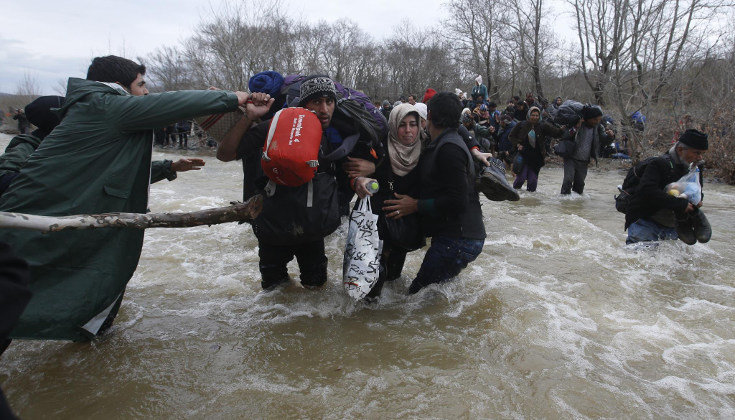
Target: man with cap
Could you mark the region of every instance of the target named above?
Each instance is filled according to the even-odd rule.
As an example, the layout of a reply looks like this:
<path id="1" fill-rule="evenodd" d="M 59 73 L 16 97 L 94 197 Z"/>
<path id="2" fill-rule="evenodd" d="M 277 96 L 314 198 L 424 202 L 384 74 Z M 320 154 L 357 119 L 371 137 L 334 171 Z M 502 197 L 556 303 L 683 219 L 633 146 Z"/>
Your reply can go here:
<path id="1" fill-rule="evenodd" d="M 603 113 L 600 108 L 595 106 L 585 106 L 581 112 L 581 118 L 576 127 L 566 134 L 573 138 L 575 145 L 574 153 L 569 157 L 564 158 L 564 176 L 560 194 L 567 195 L 573 191 L 581 195 L 584 189 L 588 168 L 591 158 L 597 161 L 600 144 L 609 144 L 614 138 L 614 133 L 609 129 L 605 129 L 601 123 Z"/>
<path id="2" fill-rule="evenodd" d="M 270 119 L 252 126 L 254 120 L 265 114 L 246 115 L 226 135 L 218 147 L 217 158 L 222 161 L 243 160 L 244 182 L 244 199 L 248 199 L 261 190 L 267 190 L 262 214 L 252 223 L 259 245 L 259 267 L 261 274 L 261 285 L 264 290 L 272 290 L 291 281 L 286 266 L 295 256 L 299 265 L 301 285 L 309 289 L 318 289 L 327 282 L 327 258 L 325 254 L 324 238 L 335 230 L 340 224 L 340 209 L 348 205 L 354 193 L 350 187 L 350 179 L 373 174 L 378 153 L 363 133 L 356 129 L 356 124 L 337 107 L 337 92 L 333 80 L 327 76 L 317 75 L 306 78 L 301 85 L 298 105 L 315 113 L 321 123 L 323 134 L 319 155 L 318 172 L 311 182 L 298 187 L 277 186 L 272 190 L 274 184 L 268 184 L 260 163 L 263 148 L 270 126 Z M 325 212 L 318 225 L 305 226 L 314 211 Z M 301 199 L 310 188 L 313 192 L 313 205 L 307 206 Z"/>
<path id="3" fill-rule="evenodd" d="M 60 120 L 56 114 L 51 112 L 51 108 L 61 108 L 65 97 L 55 96 L 42 96 L 33 101 L 25 107 L 25 115 L 29 118 L 29 122 L 38 128 L 29 134 L 20 134 L 12 139 L 6 148 L 4 153 L 0 158 L 0 196 L 6 190 L 12 180 L 17 176 L 19 171 L 29 157 L 38 147 L 43 139 L 59 124 Z"/>
<path id="4" fill-rule="evenodd" d="M 629 208 L 626 213 L 625 226 L 628 232 L 626 244 L 667 239 L 679 239 L 690 245 L 698 242 L 707 242 L 711 236 L 711 228 L 707 219 L 700 209 L 702 201 L 695 207 L 687 198 L 675 197 L 666 193 L 665 188 L 668 184 L 675 182 L 689 172 L 691 164 L 700 167 L 700 187 L 702 183 L 701 166 L 703 162 L 703 157 L 708 147 L 708 138 L 706 134 L 690 128 L 682 134 L 677 142 L 667 153 L 648 162 L 643 161 L 639 183 L 631 192 Z"/>

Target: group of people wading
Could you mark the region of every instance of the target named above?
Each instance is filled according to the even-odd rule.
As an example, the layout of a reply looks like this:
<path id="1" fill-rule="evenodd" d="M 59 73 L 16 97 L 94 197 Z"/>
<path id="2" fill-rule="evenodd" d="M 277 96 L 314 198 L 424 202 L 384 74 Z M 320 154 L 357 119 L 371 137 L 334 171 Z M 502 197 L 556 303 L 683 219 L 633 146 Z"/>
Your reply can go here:
<path id="1" fill-rule="evenodd" d="M 530 103 L 522 121 L 506 113 L 490 114 L 478 88 L 478 117 L 495 120 L 494 147 L 483 146 L 480 123 L 466 121 L 467 102 L 454 92 L 435 92 L 428 88 L 424 101 L 379 108 L 388 116 L 371 131 L 357 118 L 334 81 L 324 74 L 301 77 L 295 99 L 286 105 L 309 109 L 318 119 L 323 131 L 315 177 L 306 185 L 269 190 L 260 161 L 275 106 L 284 107 L 282 99 L 270 93 L 212 90 L 148 93 L 144 66 L 122 57 L 108 56 L 94 58 L 85 79 L 69 78 L 66 97 L 40 97 L 25 109 L 37 131 L 13 138 L 0 161 L 0 211 L 53 216 L 118 212 L 146 213 L 150 183 L 165 179 L 174 180 L 177 172 L 197 169 L 205 163 L 200 159 L 152 162 L 152 131 L 182 120 L 245 109 L 241 118 L 220 141 L 216 157 L 223 161 L 242 160 L 245 200 L 261 193 L 265 197 L 262 213 L 250 223 L 259 245 L 260 283 L 266 291 L 291 283 L 286 264 L 296 257 L 303 287 L 318 290 L 328 282 L 324 239 L 337 229 L 355 197 L 371 197 L 373 211 L 378 217 L 378 231 L 384 245 L 381 252 L 379 278 L 366 300 L 378 300 L 385 283 L 401 278 L 407 253 L 422 249 L 431 237 L 421 265 L 407 289 L 409 294 L 452 279 L 481 254 L 486 235 L 479 193 L 494 201 L 519 200 L 518 189 L 525 181 L 533 192 L 547 152 L 547 136 L 567 138 L 575 147 L 565 160 L 562 193 L 583 191 L 587 166 L 599 147 L 612 134 L 600 126 L 601 110 L 586 106 L 575 124 L 559 126 L 543 118 L 545 110 Z M 19 229 L 0 229 L 4 255 L 17 269 L 5 271 L 2 297 L 3 320 L 11 320 L 2 332 L 5 337 L 85 341 L 108 329 L 117 313 L 127 285 L 137 266 L 143 243 L 142 230 L 105 228 L 49 234 Z M 630 198 L 626 216 L 629 243 L 679 237 L 687 243 L 708 241 L 708 224 L 698 205 L 663 192 L 665 186 L 700 163 L 708 145 L 706 134 L 688 129 L 669 152 L 637 169 L 638 182 L 626 191 Z M 506 179 L 505 166 L 516 154 L 524 157 L 512 188 Z M 376 181 L 382 187 L 376 192 L 369 187 Z"/>

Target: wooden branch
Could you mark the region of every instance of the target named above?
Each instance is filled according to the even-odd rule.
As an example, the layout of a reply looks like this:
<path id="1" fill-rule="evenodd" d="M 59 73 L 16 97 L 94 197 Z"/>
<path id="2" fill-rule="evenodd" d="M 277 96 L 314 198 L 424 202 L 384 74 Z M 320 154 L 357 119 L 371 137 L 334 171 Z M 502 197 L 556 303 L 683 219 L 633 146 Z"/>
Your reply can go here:
<path id="1" fill-rule="evenodd" d="M 119 228 L 145 229 L 150 228 L 176 228 L 200 226 L 253 220 L 260 214 L 263 204 L 263 195 L 257 195 L 244 203 L 235 203 L 229 206 L 186 213 L 153 213 L 149 214 L 131 213 L 112 213 L 92 215 L 76 215 L 59 217 L 32 215 L 18 213 L 0 212 L 0 228 L 9 228 L 35 230 L 46 233 L 63 231 L 112 227 Z"/>

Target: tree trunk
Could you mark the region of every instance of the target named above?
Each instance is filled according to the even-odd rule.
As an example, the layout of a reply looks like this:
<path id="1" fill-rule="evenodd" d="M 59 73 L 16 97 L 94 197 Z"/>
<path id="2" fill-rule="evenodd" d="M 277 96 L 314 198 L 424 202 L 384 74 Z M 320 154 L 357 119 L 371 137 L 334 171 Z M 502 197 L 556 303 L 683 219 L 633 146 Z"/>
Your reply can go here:
<path id="1" fill-rule="evenodd" d="M 256 195 L 244 203 L 236 203 L 229 206 L 186 213 L 154 213 L 150 214 L 130 213 L 112 213 L 92 215 L 76 215 L 60 217 L 31 215 L 18 213 L 0 212 L 0 228 L 10 228 L 35 230 L 47 233 L 68 230 L 75 230 L 111 227 L 141 229 L 161 227 L 166 228 L 176 228 L 218 224 L 239 221 L 249 221 L 255 219 L 262 212 L 263 199 L 262 195 Z"/>

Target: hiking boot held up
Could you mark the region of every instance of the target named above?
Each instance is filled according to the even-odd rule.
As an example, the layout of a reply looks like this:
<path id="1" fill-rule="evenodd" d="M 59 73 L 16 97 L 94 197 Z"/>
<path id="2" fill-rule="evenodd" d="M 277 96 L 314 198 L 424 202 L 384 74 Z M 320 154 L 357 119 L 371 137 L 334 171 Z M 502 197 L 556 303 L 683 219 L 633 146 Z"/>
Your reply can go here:
<path id="1" fill-rule="evenodd" d="M 712 231 L 711 226 L 703 212 L 698 209 L 692 214 L 691 219 L 693 220 L 694 232 L 697 241 L 701 243 L 706 243 L 710 240 L 712 235 Z"/>
<path id="2" fill-rule="evenodd" d="M 494 158 L 489 158 L 490 166 L 484 167 L 480 175 L 476 181 L 477 190 L 483 193 L 491 201 L 517 201 L 521 198 L 518 193 L 508 182 L 505 176 L 505 170 L 503 162 Z"/>
<path id="3" fill-rule="evenodd" d="M 687 214 L 681 216 L 677 216 L 676 221 L 676 230 L 679 239 L 688 245 L 692 245 L 696 244 L 697 240 L 695 235 L 692 217 Z"/>

